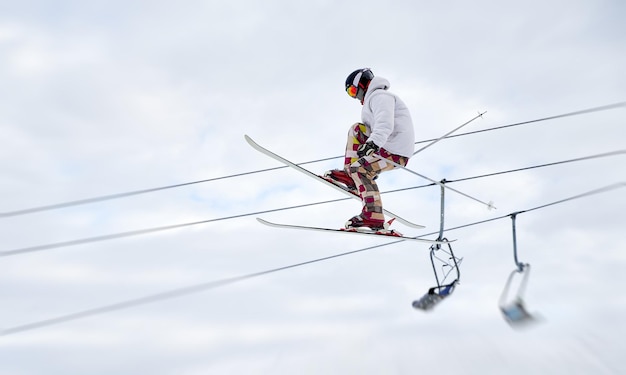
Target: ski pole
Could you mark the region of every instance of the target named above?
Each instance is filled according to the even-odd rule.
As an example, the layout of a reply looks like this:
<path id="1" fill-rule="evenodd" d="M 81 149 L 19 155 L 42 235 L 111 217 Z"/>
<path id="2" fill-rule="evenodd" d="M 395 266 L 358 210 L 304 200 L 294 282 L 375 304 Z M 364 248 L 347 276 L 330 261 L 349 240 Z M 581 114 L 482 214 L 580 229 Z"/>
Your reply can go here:
<path id="1" fill-rule="evenodd" d="M 435 144 L 463 127 L 472 122 L 476 119 L 483 116 L 486 112 L 487 111 L 478 114 L 478 115 L 466 122 L 456 128 L 452 130 L 440 137 L 436 139 L 412 154 L 415 155 L 418 153 Z"/>

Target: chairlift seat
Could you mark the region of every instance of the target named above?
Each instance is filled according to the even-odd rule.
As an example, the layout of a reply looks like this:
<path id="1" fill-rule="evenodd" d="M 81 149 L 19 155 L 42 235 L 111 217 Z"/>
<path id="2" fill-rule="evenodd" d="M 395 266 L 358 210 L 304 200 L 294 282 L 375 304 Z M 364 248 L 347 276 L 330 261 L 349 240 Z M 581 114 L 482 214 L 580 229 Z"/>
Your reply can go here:
<path id="1" fill-rule="evenodd" d="M 522 300 L 518 299 L 512 303 L 506 306 L 501 306 L 500 308 L 503 315 L 505 319 L 509 324 L 514 325 L 519 325 L 532 322 L 532 321 L 537 320 L 526 309 Z"/>

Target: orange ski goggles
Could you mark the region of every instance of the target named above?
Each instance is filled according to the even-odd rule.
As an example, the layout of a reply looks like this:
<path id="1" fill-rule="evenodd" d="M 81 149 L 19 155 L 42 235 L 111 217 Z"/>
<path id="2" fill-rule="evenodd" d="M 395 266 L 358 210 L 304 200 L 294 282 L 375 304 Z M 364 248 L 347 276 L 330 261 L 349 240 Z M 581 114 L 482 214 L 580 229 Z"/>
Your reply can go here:
<path id="1" fill-rule="evenodd" d="M 355 98 L 356 98 L 358 90 L 357 86 L 351 85 L 346 88 L 346 91 L 347 93 L 350 97 Z"/>

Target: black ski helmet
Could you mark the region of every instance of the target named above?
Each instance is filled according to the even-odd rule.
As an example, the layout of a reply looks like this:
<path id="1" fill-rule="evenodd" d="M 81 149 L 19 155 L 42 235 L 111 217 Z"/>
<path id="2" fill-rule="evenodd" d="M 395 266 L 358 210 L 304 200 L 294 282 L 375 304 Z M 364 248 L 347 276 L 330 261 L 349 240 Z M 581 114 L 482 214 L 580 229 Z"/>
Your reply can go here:
<path id="1" fill-rule="evenodd" d="M 370 82 L 374 77 L 373 72 L 368 68 L 364 68 L 362 69 L 358 69 L 351 73 L 347 78 L 345 84 L 345 89 L 348 95 L 361 101 L 362 102 Z"/>

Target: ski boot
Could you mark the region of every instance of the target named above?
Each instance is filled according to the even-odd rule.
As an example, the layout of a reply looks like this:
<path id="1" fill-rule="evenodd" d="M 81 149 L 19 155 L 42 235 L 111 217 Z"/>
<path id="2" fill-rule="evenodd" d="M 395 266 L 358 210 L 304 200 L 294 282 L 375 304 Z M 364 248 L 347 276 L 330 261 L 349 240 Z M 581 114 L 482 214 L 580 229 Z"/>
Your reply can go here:
<path id="1" fill-rule="evenodd" d="M 356 195 L 357 195 L 357 188 L 355 183 L 348 173 L 343 170 L 338 170 L 330 170 L 324 173 L 323 178 L 328 181 L 341 186 L 347 188 L 347 190 Z"/>

